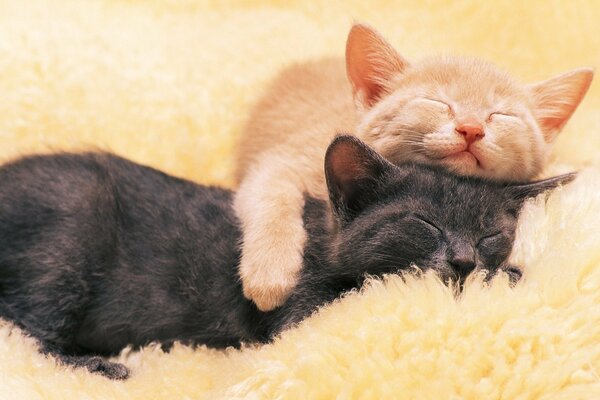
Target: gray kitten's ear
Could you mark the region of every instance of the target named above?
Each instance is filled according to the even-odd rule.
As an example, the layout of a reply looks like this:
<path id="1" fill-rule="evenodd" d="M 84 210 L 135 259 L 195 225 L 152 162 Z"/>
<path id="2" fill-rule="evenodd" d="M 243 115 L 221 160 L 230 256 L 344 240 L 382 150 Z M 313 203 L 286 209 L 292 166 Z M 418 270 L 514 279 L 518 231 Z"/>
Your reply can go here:
<path id="1" fill-rule="evenodd" d="M 384 175 L 395 168 L 393 165 L 357 138 L 353 136 L 345 135 L 337 137 L 329 146 L 325 156 L 325 174 L 331 202 L 335 214 L 344 221 L 348 221 L 375 199 L 377 186 Z"/>
<path id="2" fill-rule="evenodd" d="M 553 189 L 561 185 L 566 184 L 574 180 L 577 175 L 578 174 L 574 172 L 542 180 L 523 184 L 517 184 L 509 186 L 509 192 L 512 198 L 519 200 L 526 200 L 524 199 L 535 197 L 540 194 Z"/>

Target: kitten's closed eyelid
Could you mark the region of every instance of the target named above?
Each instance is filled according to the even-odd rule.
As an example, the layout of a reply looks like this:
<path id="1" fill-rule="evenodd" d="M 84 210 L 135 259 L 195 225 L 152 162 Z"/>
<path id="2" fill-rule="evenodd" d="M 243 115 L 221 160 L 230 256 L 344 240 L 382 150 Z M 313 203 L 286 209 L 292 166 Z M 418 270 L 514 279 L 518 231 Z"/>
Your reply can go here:
<path id="1" fill-rule="evenodd" d="M 444 106 L 447 108 L 447 113 L 448 111 L 449 116 L 454 117 L 455 113 L 454 110 L 451 105 L 444 101 L 432 98 L 426 97 L 421 98 L 427 101 L 432 102 L 443 105 Z"/>
<path id="2" fill-rule="evenodd" d="M 452 108 L 449 104 L 444 101 L 432 98 L 427 97 L 423 97 L 423 99 L 433 102 L 439 103 L 447 107 L 451 110 L 452 110 Z"/>
<path id="3" fill-rule="evenodd" d="M 415 217 L 426 224 L 432 227 L 438 231 L 443 234 L 443 231 L 437 226 L 431 222 L 427 219 L 417 214 L 414 214 L 414 218 Z"/>
<path id="4" fill-rule="evenodd" d="M 499 116 L 513 118 L 518 118 L 517 115 L 513 114 L 509 112 L 503 112 L 497 111 L 489 114 L 487 121 L 490 122 L 494 116 Z"/>
<path id="5" fill-rule="evenodd" d="M 498 232 L 487 235 L 480 238 L 477 244 L 478 247 L 483 241 L 487 239 L 491 239 L 499 236 L 502 235 L 503 232 L 502 231 L 498 231 Z"/>

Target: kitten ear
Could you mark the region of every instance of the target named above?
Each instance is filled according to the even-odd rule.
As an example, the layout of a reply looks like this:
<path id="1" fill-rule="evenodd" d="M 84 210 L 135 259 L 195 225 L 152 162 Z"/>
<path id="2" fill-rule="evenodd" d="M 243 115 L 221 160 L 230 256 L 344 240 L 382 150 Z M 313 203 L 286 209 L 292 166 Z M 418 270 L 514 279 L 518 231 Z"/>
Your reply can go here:
<path id="1" fill-rule="evenodd" d="M 377 186 L 383 175 L 392 170 L 394 166 L 357 138 L 353 136 L 346 135 L 337 137 L 329 146 L 325 156 L 325 174 L 331 203 L 335 214 L 344 221 L 348 221 L 370 203 L 374 198 Z"/>
<path id="2" fill-rule="evenodd" d="M 352 85 L 354 97 L 366 108 L 372 106 L 381 96 L 385 90 L 385 83 L 391 79 L 394 75 L 403 71 L 408 64 L 395 50 L 390 44 L 373 29 L 363 24 L 354 24 L 348 35 L 346 46 L 346 65 L 348 77 Z"/>
<path id="3" fill-rule="evenodd" d="M 548 143 L 552 142 L 574 112 L 584 97 L 593 79 L 594 71 L 589 68 L 579 68 L 542 82 L 534 84 L 529 87 L 533 97 L 534 105 L 534 114 Z"/>
<path id="4" fill-rule="evenodd" d="M 578 174 L 574 172 L 542 180 L 523 184 L 517 184 L 509 186 L 509 192 L 512 198 L 518 200 L 523 200 L 534 197 L 547 191 L 554 189 L 559 186 L 573 181 Z"/>

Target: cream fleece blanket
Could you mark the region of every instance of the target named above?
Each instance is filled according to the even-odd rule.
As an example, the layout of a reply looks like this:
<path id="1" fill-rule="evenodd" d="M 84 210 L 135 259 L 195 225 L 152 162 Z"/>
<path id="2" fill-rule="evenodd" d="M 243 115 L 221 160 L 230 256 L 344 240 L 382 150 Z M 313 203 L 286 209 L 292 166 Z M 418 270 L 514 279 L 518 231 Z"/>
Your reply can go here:
<path id="1" fill-rule="evenodd" d="M 379 29 L 408 59 L 435 52 L 470 54 L 490 59 L 527 81 L 541 80 L 575 66 L 600 66 L 600 3 L 596 1 L 455 1 L 436 0 L 315 2 L 298 1 L 86 0 L 0 0 L 0 159 L 7 160 L 26 153 L 62 149 L 102 148 L 203 183 L 231 184 L 232 147 L 250 107 L 277 69 L 292 61 L 343 53 L 345 37 L 352 20 L 366 21 Z M 178 346 L 168 355 L 153 347 L 119 357 L 134 371 L 131 380 L 116 383 L 80 370 L 69 370 L 38 354 L 34 342 L 6 323 L 0 321 L 0 399 L 219 399 L 226 398 L 329 399 L 600 399 L 600 161 L 600 85 L 598 77 L 582 105 L 559 139 L 547 174 L 582 168 L 578 181 L 554 193 L 548 200 L 529 204 L 524 213 L 513 258 L 525 268 L 525 279 L 513 291 L 502 281 L 485 290 L 475 281 L 459 299 L 432 277 L 402 283 L 396 276 L 330 306 L 269 346 L 224 352 Z"/>

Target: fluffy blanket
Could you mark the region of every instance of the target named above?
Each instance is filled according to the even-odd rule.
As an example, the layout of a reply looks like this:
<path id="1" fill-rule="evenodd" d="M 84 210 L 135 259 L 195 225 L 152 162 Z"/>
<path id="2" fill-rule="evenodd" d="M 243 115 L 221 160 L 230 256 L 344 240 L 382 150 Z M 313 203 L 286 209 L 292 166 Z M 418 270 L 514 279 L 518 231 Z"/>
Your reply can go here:
<path id="1" fill-rule="evenodd" d="M 0 5 L 0 159 L 7 160 L 26 153 L 62 149 L 103 148 L 201 183 L 231 184 L 232 148 L 253 100 L 259 96 L 269 78 L 287 62 L 343 53 L 345 38 L 352 20 L 366 21 L 379 29 L 408 59 L 436 52 L 471 54 L 491 59 L 526 81 L 541 80 L 575 66 L 600 66 L 600 3 L 591 1 L 543 2 L 440 0 L 313 2 L 300 1 L 86 0 L 1 0 Z M 432 276 L 403 282 L 396 277 L 377 282 L 326 308 L 267 347 L 222 351 L 179 346 L 167 354 L 152 346 L 137 352 L 126 351 L 118 358 L 132 369 L 133 378 L 119 383 L 79 370 L 65 368 L 37 353 L 35 343 L 8 323 L 0 321 L 0 399 L 219 399 L 224 398 L 331 399 L 600 399 L 600 162 L 594 161 L 600 148 L 600 84 L 597 78 L 584 102 L 556 144 L 548 174 L 576 169 L 583 170 L 576 182 L 525 208 L 514 254 L 515 261 L 526 267 L 524 281 L 512 290 L 502 280 L 487 288 L 473 280 L 459 299 Z"/>

